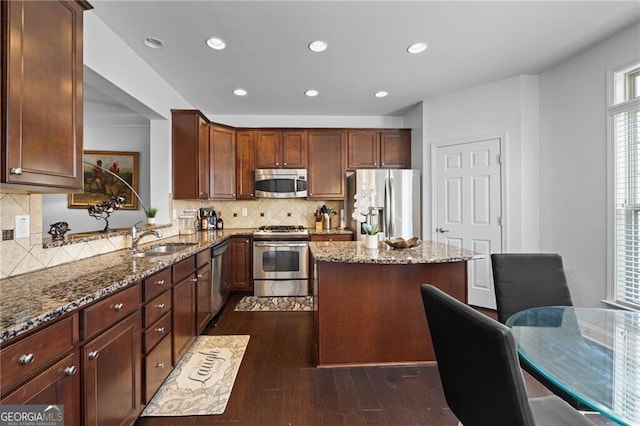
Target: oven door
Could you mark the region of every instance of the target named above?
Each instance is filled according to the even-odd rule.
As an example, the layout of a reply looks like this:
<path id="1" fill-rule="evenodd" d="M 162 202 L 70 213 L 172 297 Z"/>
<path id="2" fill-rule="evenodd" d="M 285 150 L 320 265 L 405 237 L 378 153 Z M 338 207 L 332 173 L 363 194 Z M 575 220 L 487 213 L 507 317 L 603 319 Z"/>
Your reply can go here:
<path id="1" fill-rule="evenodd" d="M 253 276 L 255 280 L 264 279 L 307 279 L 308 271 L 308 246 L 307 242 L 278 241 L 254 241 L 253 248 Z"/>

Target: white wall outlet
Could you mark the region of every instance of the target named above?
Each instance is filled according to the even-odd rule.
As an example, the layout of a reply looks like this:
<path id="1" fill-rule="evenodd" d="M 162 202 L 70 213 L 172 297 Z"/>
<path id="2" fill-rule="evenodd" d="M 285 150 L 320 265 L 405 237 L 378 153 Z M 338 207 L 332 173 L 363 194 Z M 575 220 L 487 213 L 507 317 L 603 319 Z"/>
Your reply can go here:
<path id="1" fill-rule="evenodd" d="M 241 209 L 241 216 L 246 217 L 248 215 L 247 210 L 248 209 L 244 207 L 242 208 Z"/>
<path id="2" fill-rule="evenodd" d="M 19 215 L 15 217 L 15 223 L 14 238 L 28 238 L 30 235 L 30 215 Z"/>

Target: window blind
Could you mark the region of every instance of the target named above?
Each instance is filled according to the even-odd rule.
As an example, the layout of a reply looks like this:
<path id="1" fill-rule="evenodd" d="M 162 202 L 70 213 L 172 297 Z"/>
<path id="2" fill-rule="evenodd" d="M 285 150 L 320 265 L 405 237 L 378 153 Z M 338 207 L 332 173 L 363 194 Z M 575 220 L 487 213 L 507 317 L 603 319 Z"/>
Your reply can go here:
<path id="1" fill-rule="evenodd" d="M 640 109 L 636 104 L 625 110 L 617 112 L 614 116 L 614 136 L 616 148 L 615 167 L 615 190 L 616 194 L 615 215 L 615 298 L 618 303 L 640 309 Z"/>

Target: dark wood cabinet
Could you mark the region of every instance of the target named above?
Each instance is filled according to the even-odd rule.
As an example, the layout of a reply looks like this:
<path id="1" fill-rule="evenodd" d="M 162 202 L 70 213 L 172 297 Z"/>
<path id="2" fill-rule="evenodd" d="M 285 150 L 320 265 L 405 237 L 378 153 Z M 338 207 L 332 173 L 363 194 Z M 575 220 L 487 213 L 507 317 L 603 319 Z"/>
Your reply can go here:
<path id="1" fill-rule="evenodd" d="M 309 242 L 327 242 L 348 241 L 353 241 L 353 234 L 309 234 Z"/>
<path id="2" fill-rule="evenodd" d="M 196 286 L 197 280 L 195 272 L 196 268 L 196 256 L 192 256 L 173 265 L 173 282 L 172 305 L 173 321 L 172 325 L 173 339 L 173 367 L 179 361 L 196 338 Z"/>
<path id="3" fill-rule="evenodd" d="M 348 132 L 347 149 L 347 169 L 351 170 L 355 169 L 370 168 L 410 168 L 411 164 L 411 149 L 410 132 L 406 129 L 398 130 L 351 130 Z"/>
<path id="4" fill-rule="evenodd" d="M 238 130 L 236 133 L 236 199 L 255 199 L 255 182 L 255 131 L 249 130 Z"/>
<path id="5" fill-rule="evenodd" d="M 345 196 L 345 159 L 346 155 L 345 150 L 345 136 L 346 132 L 339 130 L 314 130 L 308 132 L 308 195 L 307 199 L 312 200 L 343 200 Z"/>
<path id="6" fill-rule="evenodd" d="M 141 348 L 140 325 L 141 320 L 140 311 L 136 310 L 133 314 L 113 325 L 81 347 L 81 355 L 83 367 L 82 393 L 84 397 L 84 408 L 82 424 L 88 426 L 97 426 L 111 424 L 132 424 L 141 411 Z"/>
<path id="7" fill-rule="evenodd" d="M 306 131 L 283 130 L 259 130 L 256 132 L 255 155 L 255 168 L 307 168 L 307 135 Z"/>
<path id="8" fill-rule="evenodd" d="M 209 125 L 209 165 L 210 181 L 209 186 L 210 190 L 209 199 L 236 199 L 236 160 L 235 131 L 229 128 L 216 125 Z"/>
<path id="9" fill-rule="evenodd" d="M 198 110 L 172 110 L 172 127 L 173 199 L 210 199 L 209 154 L 209 122 Z"/>
<path id="10" fill-rule="evenodd" d="M 197 254 L 197 264 L 198 268 L 196 272 L 196 335 L 198 335 L 204 330 L 212 316 L 211 304 L 212 300 L 211 263 L 211 249 L 206 249 Z"/>
<path id="11" fill-rule="evenodd" d="M 402 129 L 400 130 L 385 130 L 380 132 L 380 164 L 382 168 L 411 168 L 411 134 L 409 129 Z"/>
<path id="12" fill-rule="evenodd" d="M 4 1 L 0 3 L 2 25 L 1 92 L 2 112 L 1 127 L 0 189 L 46 192 L 62 189 L 82 190 L 83 183 L 83 11 L 92 8 L 86 1 Z"/>
<path id="13" fill-rule="evenodd" d="M 229 250 L 226 256 L 228 260 L 228 269 L 229 273 L 228 280 L 228 287 L 229 291 L 244 292 L 253 292 L 252 269 L 252 242 L 250 237 L 246 236 L 234 236 L 229 239 Z"/>
<path id="14" fill-rule="evenodd" d="M 0 403 L 5 404 L 27 404 L 64 405 L 64 425 L 80 425 L 80 363 L 77 349 L 78 335 L 78 315 L 71 315 L 42 327 L 31 334 L 5 347 L 0 352 L 1 395 Z"/>

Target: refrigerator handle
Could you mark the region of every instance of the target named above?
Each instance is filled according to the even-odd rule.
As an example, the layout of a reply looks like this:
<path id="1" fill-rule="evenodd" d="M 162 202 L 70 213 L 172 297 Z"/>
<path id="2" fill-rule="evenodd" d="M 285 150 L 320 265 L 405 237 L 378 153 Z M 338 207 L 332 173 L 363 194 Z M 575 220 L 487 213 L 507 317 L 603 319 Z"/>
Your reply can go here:
<path id="1" fill-rule="evenodd" d="M 393 226 L 392 222 L 393 212 L 392 210 L 394 206 L 393 201 L 392 187 L 390 183 L 390 179 L 388 177 L 385 181 L 385 196 L 384 217 L 385 235 L 383 235 L 387 238 L 391 238 L 393 234 Z"/>

